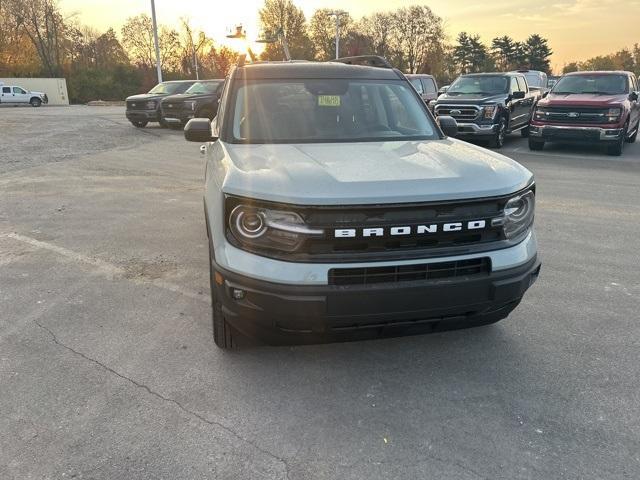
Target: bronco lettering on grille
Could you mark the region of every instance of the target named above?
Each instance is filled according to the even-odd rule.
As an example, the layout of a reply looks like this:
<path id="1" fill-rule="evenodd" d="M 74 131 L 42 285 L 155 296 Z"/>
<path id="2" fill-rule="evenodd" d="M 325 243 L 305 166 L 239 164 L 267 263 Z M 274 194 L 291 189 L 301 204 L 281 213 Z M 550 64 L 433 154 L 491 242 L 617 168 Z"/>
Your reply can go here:
<path id="1" fill-rule="evenodd" d="M 424 235 L 437 233 L 441 231 L 446 233 L 479 230 L 486 228 L 486 220 L 475 220 L 467 222 L 455 222 L 440 224 L 417 225 L 411 226 L 399 226 L 387 228 L 382 227 L 357 229 L 353 228 L 345 229 L 334 229 L 334 238 L 344 238 L 397 236 L 418 235 Z"/>

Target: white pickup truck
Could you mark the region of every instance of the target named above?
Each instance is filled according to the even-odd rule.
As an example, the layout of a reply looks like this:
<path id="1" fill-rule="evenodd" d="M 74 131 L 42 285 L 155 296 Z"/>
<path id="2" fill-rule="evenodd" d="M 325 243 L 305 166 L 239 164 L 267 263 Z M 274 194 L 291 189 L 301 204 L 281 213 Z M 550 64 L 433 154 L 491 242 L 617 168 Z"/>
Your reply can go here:
<path id="1" fill-rule="evenodd" d="M 30 91 L 19 86 L 0 84 L 0 104 L 29 104 L 34 107 L 39 107 L 43 104 L 48 104 L 48 98 L 46 94 L 41 92 L 36 92 Z"/>

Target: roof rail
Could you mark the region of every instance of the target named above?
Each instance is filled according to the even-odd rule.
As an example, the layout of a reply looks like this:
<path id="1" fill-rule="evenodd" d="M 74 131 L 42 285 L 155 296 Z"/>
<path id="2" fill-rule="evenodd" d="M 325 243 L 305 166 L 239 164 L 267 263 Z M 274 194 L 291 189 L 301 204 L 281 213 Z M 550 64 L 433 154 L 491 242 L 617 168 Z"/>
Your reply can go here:
<path id="1" fill-rule="evenodd" d="M 385 68 L 392 69 L 393 67 L 387 59 L 381 56 L 373 55 L 364 55 L 360 56 L 344 57 L 329 61 L 333 62 L 337 62 L 351 65 L 372 66 L 370 67 Z"/>

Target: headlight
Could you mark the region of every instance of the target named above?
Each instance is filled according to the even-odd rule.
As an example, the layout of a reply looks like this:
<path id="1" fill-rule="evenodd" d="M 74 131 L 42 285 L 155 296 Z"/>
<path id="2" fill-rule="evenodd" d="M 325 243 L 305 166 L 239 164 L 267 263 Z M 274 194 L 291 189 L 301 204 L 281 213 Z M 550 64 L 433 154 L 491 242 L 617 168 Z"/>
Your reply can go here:
<path id="1" fill-rule="evenodd" d="M 504 208 L 503 227 L 506 238 L 511 239 L 516 237 L 528 229 L 531 225 L 533 221 L 535 212 L 535 194 L 532 189 L 527 192 L 512 198 L 506 203 Z"/>
<path id="2" fill-rule="evenodd" d="M 498 108 L 498 106 L 496 105 L 487 105 L 483 107 L 483 117 L 486 119 L 493 119 L 495 115 Z"/>
<path id="3" fill-rule="evenodd" d="M 311 228 L 306 225 L 303 218 L 297 212 L 284 211 L 241 204 L 232 209 L 228 221 L 229 231 L 233 238 L 244 247 L 250 249 L 258 249 L 275 250 L 290 252 L 297 250 L 308 237 L 324 235 L 324 230 Z"/>
<path id="4" fill-rule="evenodd" d="M 607 113 L 607 121 L 611 123 L 618 122 L 622 113 L 622 109 L 618 107 L 614 108 L 610 108 Z"/>
<path id="5" fill-rule="evenodd" d="M 156 101 L 148 101 L 146 104 L 146 108 L 149 109 L 155 109 L 157 105 Z"/>
<path id="6" fill-rule="evenodd" d="M 540 107 L 536 107 L 534 114 L 534 118 L 537 120 L 544 120 L 548 115 L 548 111 L 544 108 Z"/>
<path id="7" fill-rule="evenodd" d="M 196 102 L 194 101 L 186 101 L 184 104 L 186 108 L 191 110 L 194 111 L 196 107 Z"/>
<path id="8" fill-rule="evenodd" d="M 435 110 L 436 102 L 437 104 L 436 100 L 430 100 L 428 103 L 428 107 L 431 112 L 434 112 Z"/>

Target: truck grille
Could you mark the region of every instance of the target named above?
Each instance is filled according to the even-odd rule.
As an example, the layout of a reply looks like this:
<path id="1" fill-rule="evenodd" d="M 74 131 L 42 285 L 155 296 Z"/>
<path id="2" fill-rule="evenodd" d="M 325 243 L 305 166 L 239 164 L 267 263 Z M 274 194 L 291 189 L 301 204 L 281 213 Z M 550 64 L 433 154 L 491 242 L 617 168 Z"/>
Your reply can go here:
<path id="1" fill-rule="evenodd" d="M 458 277 L 464 277 L 486 275 L 491 271 L 490 259 L 486 258 L 473 259 L 447 262 L 441 262 L 428 264 L 381 267 L 338 269 L 330 269 L 329 274 L 329 285 L 365 285 L 374 284 L 446 279 Z"/>
<path id="2" fill-rule="evenodd" d="M 161 107 L 162 109 L 162 113 L 165 117 L 178 116 L 183 112 L 184 107 L 183 102 L 163 102 Z"/>
<path id="3" fill-rule="evenodd" d="M 546 107 L 545 121 L 553 121 L 563 123 L 586 124 L 599 124 L 606 123 L 606 118 L 607 110 L 601 108 L 581 107 Z"/>
<path id="4" fill-rule="evenodd" d="M 128 110 L 148 110 L 147 106 L 148 100 L 142 100 L 138 101 L 128 101 L 126 102 L 126 106 Z"/>
<path id="5" fill-rule="evenodd" d="M 451 116 L 458 121 L 472 121 L 476 119 L 480 112 L 480 107 L 472 105 L 436 105 L 435 110 L 436 116 L 444 115 Z"/>

